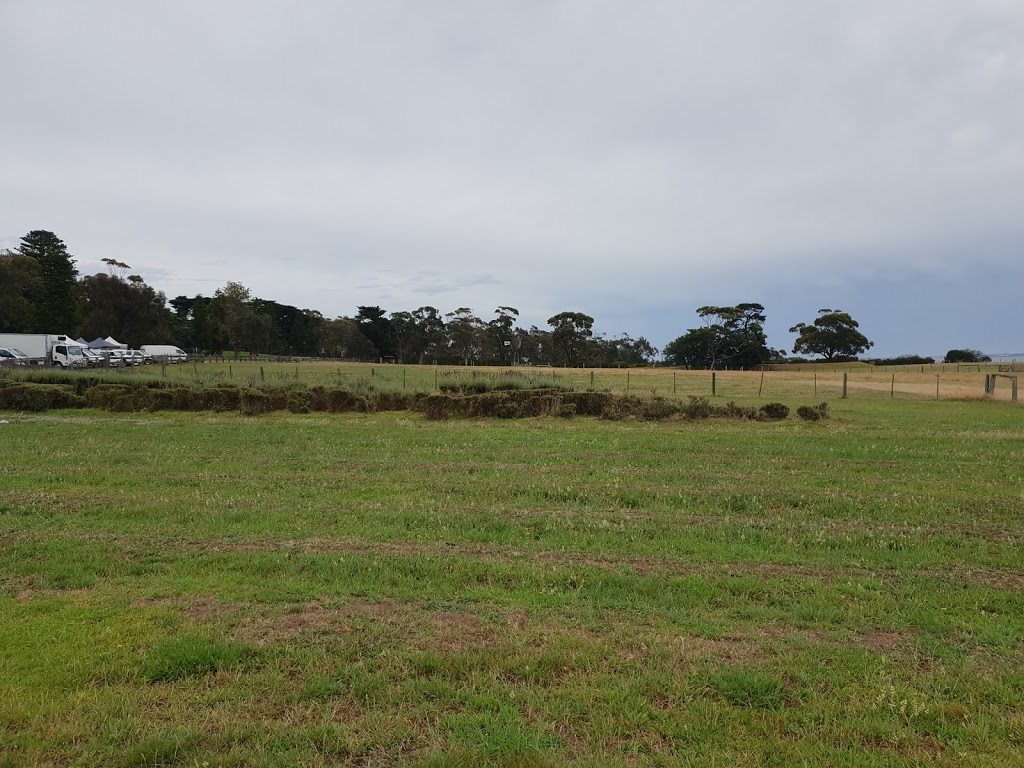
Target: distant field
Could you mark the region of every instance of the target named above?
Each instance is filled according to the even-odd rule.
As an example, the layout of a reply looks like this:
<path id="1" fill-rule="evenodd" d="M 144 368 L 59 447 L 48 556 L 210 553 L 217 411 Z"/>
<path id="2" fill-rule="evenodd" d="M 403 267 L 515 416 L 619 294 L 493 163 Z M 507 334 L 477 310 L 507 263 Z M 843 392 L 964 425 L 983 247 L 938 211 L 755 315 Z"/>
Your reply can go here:
<path id="1" fill-rule="evenodd" d="M 836 379 L 819 374 L 815 401 L 808 377 L 767 373 L 762 397 L 796 405 L 829 399 L 835 416 L 825 422 L 606 422 L 590 418 L 428 421 L 413 414 L 111 414 L 88 410 L 0 416 L 0 613 L 0 765 L 144 766 L 513 765 L 522 766 L 1020 766 L 1024 759 L 1024 409 L 1009 402 L 930 400 L 928 394 L 866 387 L 887 382 L 851 375 L 851 398 L 836 400 Z M 760 375 L 722 373 L 719 396 L 756 400 Z M 668 391 L 671 371 L 630 372 L 630 388 Z M 676 395 L 708 394 L 709 373 L 679 373 Z M 940 381 L 980 396 L 979 376 Z M 598 371 L 598 386 L 623 387 L 625 372 Z M 377 367 L 374 375 L 397 384 L 400 367 Z M 295 367 L 279 364 L 264 373 L 287 375 Z"/>
<path id="2" fill-rule="evenodd" d="M 615 369 L 516 368 L 381 365 L 365 364 L 253 362 L 244 360 L 237 362 L 170 365 L 165 368 L 168 379 L 192 383 L 284 384 L 303 383 L 355 388 L 368 386 L 428 392 L 443 384 L 476 379 L 498 380 L 511 377 L 524 382 L 554 383 L 579 389 L 595 388 L 630 394 L 685 398 L 690 395 L 711 396 L 712 374 L 708 371 L 675 371 L 667 368 Z M 985 373 L 996 371 L 999 366 L 963 366 L 959 373 L 956 365 L 936 366 L 922 374 L 918 365 L 903 369 L 820 365 L 803 370 L 756 372 L 720 371 L 715 374 L 716 396 L 748 403 L 788 398 L 831 399 L 841 397 L 844 372 L 848 378 L 848 397 L 856 398 L 935 399 L 937 382 L 939 398 L 984 398 Z M 140 367 L 111 375 L 134 376 L 161 376 L 159 367 Z M 1000 379 L 995 399 L 1010 399 L 1008 380 Z"/>

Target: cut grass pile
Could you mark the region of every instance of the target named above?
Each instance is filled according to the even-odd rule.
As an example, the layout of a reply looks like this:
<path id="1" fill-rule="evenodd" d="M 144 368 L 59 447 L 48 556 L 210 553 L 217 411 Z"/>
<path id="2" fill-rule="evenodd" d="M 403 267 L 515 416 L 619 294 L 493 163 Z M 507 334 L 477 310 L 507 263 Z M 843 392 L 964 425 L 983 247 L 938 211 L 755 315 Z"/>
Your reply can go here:
<path id="1" fill-rule="evenodd" d="M 833 401 L 831 420 L 781 421 L 427 420 L 416 414 L 269 414 L 256 420 L 212 413 L 112 414 L 88 409 L 5 416 L 0 435 L 0 758 L 7 765 L 449 765 L 610 766 L 655 765 L 1018 766 L 1024 754 L 1024 647 L 1024 485 L 1021 410 L 1005 402 Z"/>

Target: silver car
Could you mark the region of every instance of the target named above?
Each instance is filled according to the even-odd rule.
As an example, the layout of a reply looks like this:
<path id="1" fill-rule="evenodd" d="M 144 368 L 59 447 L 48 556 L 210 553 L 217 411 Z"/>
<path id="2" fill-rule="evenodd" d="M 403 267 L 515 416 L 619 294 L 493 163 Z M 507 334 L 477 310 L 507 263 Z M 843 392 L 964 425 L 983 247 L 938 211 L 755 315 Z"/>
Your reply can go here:
<path id="1" fill-rule="evenodd" d="M 23 366 L 28 364 L 29 356 L 17 348 L 0 348 L 0 360 L 4 361 L 8 364 Z"/>

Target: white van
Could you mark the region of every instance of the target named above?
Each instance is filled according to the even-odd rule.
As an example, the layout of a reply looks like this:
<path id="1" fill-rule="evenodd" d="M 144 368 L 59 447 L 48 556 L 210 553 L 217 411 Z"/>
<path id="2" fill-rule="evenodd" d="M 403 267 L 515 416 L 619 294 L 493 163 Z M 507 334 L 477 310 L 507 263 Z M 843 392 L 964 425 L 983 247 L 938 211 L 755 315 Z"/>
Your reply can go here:
<path id="1" fill-rule="evenodd" d="M 144 345 L 140 348 L 144 355 L 148 355 L 158 362 L 179 363 L 186 362 L 188 358 L 187 354 L 178 347 L 170 345 Z"/>

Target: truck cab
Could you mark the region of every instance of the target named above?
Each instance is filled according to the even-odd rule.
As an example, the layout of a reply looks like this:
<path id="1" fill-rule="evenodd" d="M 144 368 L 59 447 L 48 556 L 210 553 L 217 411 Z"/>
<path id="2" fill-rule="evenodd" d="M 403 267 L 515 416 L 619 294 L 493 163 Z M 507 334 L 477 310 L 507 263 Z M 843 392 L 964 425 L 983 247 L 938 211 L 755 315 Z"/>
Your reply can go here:
<path id="1" fill-rule="evenodd" d="M 73 368 L 86 367 L 88 362 L 80 345 L 64 340 L 59 340 L 52 346 L 51 357 L 51 361 L 54 366 L 65 368 Z"/>

